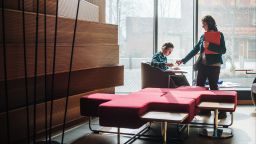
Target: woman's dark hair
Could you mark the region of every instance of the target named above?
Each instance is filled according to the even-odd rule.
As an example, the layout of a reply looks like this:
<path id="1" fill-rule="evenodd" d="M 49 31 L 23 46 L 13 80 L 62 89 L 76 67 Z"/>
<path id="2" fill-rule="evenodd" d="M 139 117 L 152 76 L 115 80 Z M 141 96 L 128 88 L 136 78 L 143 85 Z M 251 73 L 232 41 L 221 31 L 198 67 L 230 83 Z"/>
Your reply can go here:
<path id="1" fill-rule="evenodd" d="M 204 22 L 208 24 L 208 30 L 218 31 L 216 23 L 213 17 L 209 15 L 206 15 L 202 20 L 202 22 Z"/>
<path id="2" fill-rule="evenodd" d="M 169 48 L 174 48 L 174 45 L 170 42 L 166 42 L 168 43 L 164 43 L 162 47 L 162 50 Z"/>

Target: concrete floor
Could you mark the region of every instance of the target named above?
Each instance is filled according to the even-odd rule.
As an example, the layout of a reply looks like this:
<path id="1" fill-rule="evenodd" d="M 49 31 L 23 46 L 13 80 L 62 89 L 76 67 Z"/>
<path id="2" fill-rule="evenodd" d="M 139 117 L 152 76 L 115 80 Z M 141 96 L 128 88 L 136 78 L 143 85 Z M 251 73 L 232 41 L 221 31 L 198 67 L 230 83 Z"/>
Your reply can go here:
<path id="1" fill-rule="evenodd" d="M 190 128 L 190 134 L 188 138 L 181 142 L 176 142 L 169 139 L 168 143 L 172 143 L 195 144 L 256 144 L 256 110 L 251 106 L 238 106 L 236 111 L 234 114 L 234 124 L 229 128 L 232 128 L 234 136 L 232 138 L 224 139 L 214 139 L 203 137 L 198 134 L 201 129 L 194 127 Z M 90 131 L 88 127 L 88 122 L 66 131 L 65 136 L 64 143 L 69 144 L 117 144 L 117 136 L 113 134 L 94 134 Z M 132 143 L 134 144 L 161 144 L 162 142 L 160 138 L 161 137 L 151 138 L 152 139 L 144 138 L 138 139 Z M 160 135 L 160 123 L 153 123 L 151 129 L 147 134 L 157 135 L 156 136 Z M 168 139 L 175 137 L 175 129 L 173 125 L 169 125 L 168 128 Z M 127 136 L 121 135 L 121 143 L 125 143 L 131 136 Z M 60 141 L 61 139 L 61 135 L 57 135 L 53 140 Z M 102 128 L 105 130 L 116 130 L 113 128 Z M 134 130 L 130 130 L 124 129 L 124 131 L 134 132 Z M 227 120 L 222 122 L 229 121 L 231 119 L 227 117 Z M 97 120 L 94 120 L 93 123 L 97 123 Z M 96 124 L 92 126 L 97 127 Z M 201 119 L 198 116 L 197 119 Z M 212 119 L 210 117 L 210 122 Z"/>

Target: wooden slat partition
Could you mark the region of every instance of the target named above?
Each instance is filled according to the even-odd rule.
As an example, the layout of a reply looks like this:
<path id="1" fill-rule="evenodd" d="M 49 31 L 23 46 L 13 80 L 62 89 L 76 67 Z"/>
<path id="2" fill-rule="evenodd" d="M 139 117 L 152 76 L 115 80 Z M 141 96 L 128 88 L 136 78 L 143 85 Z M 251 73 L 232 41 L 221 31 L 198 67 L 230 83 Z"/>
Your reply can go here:
<path id="1" fill-rule="evenodd" d="M 117 45 L 101 45 L 95 44 L 93 45 L 76 45 L 74 52 L 74 59 L 73 64 L 72 71 L 80 70 L 111 65 L 117 65 L 119 61 L 119 51 Z M 23 78 L 24 76 L 24 69 L 23 44 L 7 44 L 7 64 L 8 78 L 9 80 Z M 70 57 L 71 45 L 69 44 L 61 44 L 59 43 L 57 44 L 55 73 L 65 72 L 69 70 Z M 27 52 L 28 56 L 27 59 L 28 77 L 34 77 L 34 54 L 35 48 L 34 44 L 28 44 L 27 47 Z M 38 75 L 44 75 L 44 45 L 40 43 L 38 51 Z M 47 43 L 47 73 L 50 74 L 52 73 L 53 53 L 53 43 Z M 0 67 L 3 68 L 3 59 L 0 59 Z M 3 75 L 1 70 L 0 73 L 0 81 L 3 80 Z M 2 49 L 0 55 L 2 55 Z"/>
<path id="2" fill-rule="evenodd" d="M 25 139 L 26 137 L 26 112 L 25 107 L 19 107 L 21 108 L 10 111 L 9 116 L 10 114 L 11 135 L 11 143 L 22 143 L 22 142 L 26 143 Z M 101 89 L 94 91 L 77 95 L 70 97 L 69 104 L 68 103 L 67 121 L 68 123 L 73 121 L 76 120 L 81 119 L 80 113 L 80 109 L 79 105 L 80 101 L 80 97 L 88 94 L 97 92 L 108 93 L 114 93 L 114 88 L 109 88 L 105 89 Z M 54 100 L 53 105 L 54 105 L 53 110 L 53 124 L 54 128 L 60 127 L 62 126 L 64 110 L 65 106 L 65 98 L 61 98 L 63 99 Z M 44 104 L 38 104 L 37 107 L 37 112 L 38 112 L 36 117 L 37 119 L 37 133 L 42 133 L 44 130 L 45 117 L 44 112 Z M 6 139 L 6 128 L 5 123 L 6 125 L 5 113 L 0 113 L 0 130 L 1 136 L 0 134 L 1 143 L 5 143 Z M 32 106 L 29 108 L 30 112 L 30 124 L 31 130 L 32 132 L 33 124 L 33 108 Z M 48 114 L 50 114 L 50 103 L 48 103 Z M 49 117 L 48 115 L 48 119 L 49 121 Z"/>
<path id="3" fill-rule="evenodd" d="M 122 85 L 123 85 L 123 66 L 111 66 L 107 67 L 103 67 L 87 69 L 72 72 L 71 76 L 70 91 L 70 95 L 75 95 L 81 93 L 89 92 L 94 90 Z M 8 81 L 9 85 L 8 84 L 9 94 L 9 108 L 10 110 L 21 107 L 25 106 L 25 85 L 24 87 L 25 82 L 24 78 L 18 79 Z M 68 79 L 68 72 L 63 73 L 59 73 L 55 75 L 54 95 L 53 93 L 54 99 L 58 99 L 62 98 L 66 96 L 67 83 Z M 45 100 L 44 95 L 45 95 L 44 82 L 44 76 L 39 76 L 37 79 L 37 103 L 43 102 Z M 5 110 L 4 91 L 3 87 L 4 84 L 2 80 L 0 83 L 0 113 Z M 33 81 L 33 76 L 27 80 L 29 84 L 28 89 L 30 102 L 32 105 L 33 99 L 33 88 L 34 90 Z M 51 79 L 52 75 L 47 75 L 47 95 L 49 99 L 51 95 Z"/>
<path id="4" fill-rule="evenodd" d="M 117 42 L 117 27 L 113 25 L 109 25 L 96 23 L 91 22 L 79 21 L 78 26 L 78 30 L 74 54 L 74 66 L 72 70 L 78 70 L 88 68 L 99 67 L 109 65 L 115 65 L 119 63 L 119 54 Z M 6 17 L 9 17 L 6 20 L 6 39 L 7 45 L 8 79 L 20 78 L 24 76 L 23 51 L 22 27 L 21 12 L 10 10 L 6 10 Z M 72 38 L 73 34 L 73 20 L 60 18 L 59 20 L 58 31 L 57 47 L 56 58 L 56 73 L 63 72 L 68 70 L 71 47 Z M 33 76 L 34 64 L 34 60 L 35 22 L 35 13 L 26 13 L 26 38 L 27 50 L 29 57 L 27 58 L 28 64 L 28 73 L 29 77 Z M 48 65 L 47 69 L 49 74 L 52 70 L 52 67 L 54 34 L 54 17 L 48 15 L 47 26 L 47 53 Z M 39 56 L 38 63 L 38 75 L 42 75 L 44 71 L 44 39 L 43 16 L 41 15 L 39 19 L 41 19 L 40 23 L 39 32 L 39 45 L 38 52 Z M 0 80 L 3 80 L 3 75 L 0 73 Z M 0 67 L 2 67 L 2 59 L 0 59 Z M 2 49 L 0 55 L 2 55 Z M 2 40 L 0 38 L 0 43 Z M 0 48 L 2 48 L 1 44 Z"/>
<path id="5" fill-rule="evenodd" d="M 4 0 L 5 5 L 4 7 L 9 9 L 20 10 L 21 7 L 20 2 L 22 0 Z M 2 8 L 2 2 L 3 0 L 0 0 L 0 8 Z M 28 6 L 31 8 L 32 8 L 32 5 Z M 29 9 L 26 10 L 31 11 L 32 9 L 29 10 Z"/>
<path id="6" fill-rule="evenodd" d="M 67 117 L 68 123 L 81 118 L 79 108 L 79 99 L 84 93 L 88 94 L 98 92 L 114 93 L 114 86 L 123 85 L 124 67 L 119 65 L 118 31 L 117 26 L 108 24 L 83 21 L 78 21 L 77 26 L 76 42 L 75 44 L 69 96 L 70 98 Z M 23 42 L 21 0 L 5 0 L 5 13 L 6 39 L 7 72 L 9 103 L 11 140 L 12 143 L 20 143 L 26 136 L 25 86 L 24 69 Z M 62 18 L 58 18 L 58 33 L 56 47 L 56 57 L 54 95 L 53 127 L 57 127 L 62 125 L 64 114 L 64 103 L 67 90 L 67 83 L 73 34 L 75 21 L 72 19 Z M 30 108 L 30 127 L 32 136 L 33 122 L 33 112 L 32 103 L 33 105 L 34 73 L 35 45 L 36 19 L 35 8 L 36 0 L 25 0 L 25 18 L 27 58 L 28 82 L 28 92 Z M 37 111 L 36 120 L 37 134 L 44 131 L 44 103 L 45 99 L 44 78 L 45 78 L 44 71 L 44 15 L 39 13 L 38 44 L 38 50 L 37 97 L 36 102 Z M 56 0 L 47 0 L 47 13 L 52 15 L 47 15 L 47 77 L 47 85 L 46 94 L 49 101 L 51 94 L 51 85 L 53 56 L 55 24 L 55 12 Z M 3 52 L 2 29 L 0 28 L 0 119 L 0 139 L 2 143 L 6 143 L 6 125 L 4 79 Z M 43 0 L 40 0 L 40 12 L 43 13 Z M 2 26 L 2 14 L 0 11 L 0 27 Z"/>
<path id="7" fill-rule="evenodd" d="M 78 21 L 77 29 L 76 44 L 117 44 L 118 40 L 117 33 L 117 26 L 99 23 L 83 21 Z M 6 43 L 23 43 L 22 34 L 22 12 L 13 10 L 6 10 L 5 12 L 6 22 Z M 74 26 L 74 20 L 63 18 L 58 18 L 58 36 L 57 43 L 71 43 L 73 34 Z M 26 33 L 27 43 L 35 43 L 35 28 L 36 14 L 34 13 L 26 12 L 25 16 L 26 18 Z M 47 16 L 47 43 L 54 43 L 55 17 L 53 16 Z M 38 42 L 43 44 L 44 40 L 44 15 L 40 14 L 39 17 L 39 34 L 38 38 L 39 38 Z M 0 23 L 0 27 L 2 27 L 2 23 Z M 0 43 L 2 43 L 2 39 L 0 39 Z M 0 18 L 2 15 L 0 12 Z M 0 31 L 2 34 L 2 28 Z"/>
<path id="8" fill-rule="evenodd" d="M 96 0 L 98 1 L 92 0 L 94 1 L 88 0 L 82 0 L 81 3 L 85 3 L 86 1 L 91 3 L 100 7 L 100 16 L 102 20 L 102 22 L 104 22 L 105 16 L 105 0 Z M 23 0 L 5 0 L 5 8 L 16 10 L 22 10 L 22 4 Z M 46 13 L 50 15 L 55 15 L 56 11 L 56 1 L 58 0 L 46 0 L 46 9 L 47 7 Z M 36 12 L 37 0 L 24 0 L 25 9 L 23 10 L 30 12 Z M 39 13 L 44 13 L 44 0 L 39 0 Z M 61 2 L 64 1 L 70 1 L 68 0 L 59 0 L 59 9 L 63 8 L 62 7 Z M 70 10 L 76 11 L 75 10 L 77 9 L 75 8 L 70 7 L 69 11 Z M 0 3 L 0 8 L 2 8 L 2 3 Z M 1 1 L 3 0 L 0 0 Z"/>
<path id="9" fill-rule="evenodd" d="M 23 0 L 5 0 L 5 8 L 16 10 L 22 10 L 22 4 Z M 27 11 L 32 12 L 36 12 L 36 10 L 37 0 L 24 0 L 24 6 L 25 6 L 24 10 Z M 56 9 L 56 0 L 46 0 L 47 14 L 55 15 Z M 44 13 L 44 0 L 39 0 L 39 13 Z M 2 8 L 2 3 L 0 3 L 0 8 Z M 0 0 L 1 1 L 3 0 Z"/>

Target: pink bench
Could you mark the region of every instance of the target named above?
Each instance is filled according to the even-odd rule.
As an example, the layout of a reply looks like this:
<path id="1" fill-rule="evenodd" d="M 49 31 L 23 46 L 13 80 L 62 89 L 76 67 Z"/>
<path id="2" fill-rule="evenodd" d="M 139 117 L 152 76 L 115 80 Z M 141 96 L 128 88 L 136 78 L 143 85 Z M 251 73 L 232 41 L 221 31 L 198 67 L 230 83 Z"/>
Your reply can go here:
<path id="1" fill-rule="evenodd" d="M 189 118 L 185 121 L 190 122 L 193 118 L 195 113 L 194 111 L 195 105 L 195 101 L 192 99 L 181 98 L 169 97 L 168 95 L 159 93 L 137 92 L 139 93 L 133 93 L 124 98 L 120 98 L 104 103 L 99 106 L 99 115 L 100 125 L 113 127 L 134 128 L 138 128 L 147 122 L 141 119 L 141 116 L 150 111 L 159 111 L 166 112 L 171 111 L 180 112 L 184 112 L 189 114 Z"/>
<path id="2" fill-rule="evenodd" d="M 80 103 L 81 115 L 86 116 L 95 116 L 99 117 L 99 121 L 101 126 L 129 128 L 138 128 L 148 122 L 144 119 L 142 119 L 142 116 L 151 111 L 166 112 L 187 113 L 188 115 L 184 121 L 181 122 L 184 124 L 189 124 L 193 119 L 199 110 L 198 105 L 202 102 L 211 102 L 230 103 L 234 104 L 234 107 L 224 110 L 230 112 L 234 112 L 236 108 L 237 102 L 237 93 L 234 91 L 213 91 L 207 90 L 203 87 L 188 86 L 184 87 L 180 87 L 175 89 L 171 88 L 147 88 L 143 89 L 138 92 L 133 93 L 126 95 L 106 94 L 98 93 L 87 96 L 81 97 Z"/>

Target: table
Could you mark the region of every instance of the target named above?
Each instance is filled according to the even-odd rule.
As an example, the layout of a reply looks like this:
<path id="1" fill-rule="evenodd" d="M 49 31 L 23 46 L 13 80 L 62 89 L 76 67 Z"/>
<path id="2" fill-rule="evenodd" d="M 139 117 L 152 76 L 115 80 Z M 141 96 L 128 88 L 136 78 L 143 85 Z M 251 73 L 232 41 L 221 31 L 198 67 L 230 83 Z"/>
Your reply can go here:
<path id="1" fill-rule="evenodd" d="M 150 122 L 161 122 L 162 128 L 163 143 L 166 144 L 167 142 L 167 124 L 169 123 L 173 123 L 177 124 L 181 123 L 188 117 L 188 113 L 183 113 L 167 112 L 161 112 L 153 111 L 149 111 L 141 117 L 142 119 L 147 121 Z"/>
<path id="2" fill-rule="evenodd" d="M 253 103 L 256 109 L 256 107 L 254 98 L 254 94 L 256 94 L 256 86 L 255 81 L 256 77 L 254 80 L 254 83 L 252 84 L 251 91 L 251 98 Z M 234 71 L 245 71 L 247 75 L 248 74 L 256 74 L 256 70 L 248 69 L 238 69 Z"/>
<path id="3" fill-rule="evenodd" d="M 170 88 L 170 84 L 171 76 L 175 76 L 175 74 L 179 74 L 184 75 L 182 74 L 187 73 L 187 72 L 183 70 L 179 70 L 169 69 L 171 70 L 167 70 L 163 72 L 168 73 L 168 88 Z"/>
<path id="4" fill-rule="evenodd" d="M 236 105 L 232 103 L 228 103 L 212 102 L 202 102 L 197 106 L 201 109 L 208 110 L 213 110 L 214 112 L 214 125 L 213 129 L 203 129 L 200 134 L 201 135 L 214 138 L 228 138 L 233 136 L 232 131 L 232 130 L 227 128 L 223 129 L 218 128 L 218 112 L 219 110 L 223 111 L 227 111 L 227 110 L 231 111 L 234 110 L 235 106 Z"/>
<path id="5" fill-rule="evenodd" d="M 230 82 L 223 82 L 222 84 L 218 84 L 218 88 L 233 88 L 241 86 L 239 85 L 241 84 Z M 204 86 L 208 88 L 210 87 L 207 83 L 207 85 Z"/>
<path id="6" fill-rule="evenodd" d="M 237 69 L 234 71 L 245 71 L 247 75 L 248 74 L 256 74 L 255 70 L 249 69 Z"/>

